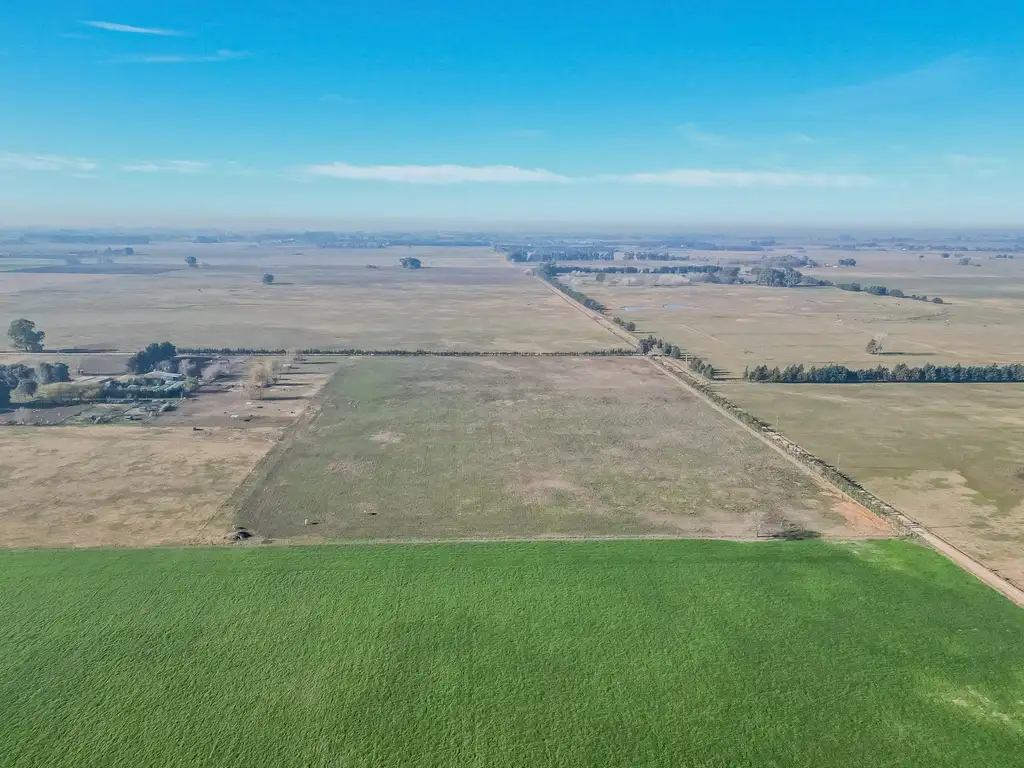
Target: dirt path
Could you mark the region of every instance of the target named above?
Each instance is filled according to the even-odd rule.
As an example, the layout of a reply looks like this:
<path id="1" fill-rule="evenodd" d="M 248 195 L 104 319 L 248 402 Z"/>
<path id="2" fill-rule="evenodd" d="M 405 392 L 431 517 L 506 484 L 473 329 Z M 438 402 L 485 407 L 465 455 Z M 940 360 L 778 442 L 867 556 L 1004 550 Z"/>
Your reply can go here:
<path id="1" fill-rule="evenodd" d="M 963 569 L 1002 594 L 1017 605 L 1024 607 L 1024 591 L 1002 577 L 898 509 L 895 515 L 896 523 Z M 765 444 L 781 454 L 818 482 L 822 483 L 873 517 L 878 517 L 840 489 L 822 478 L 779 446 L 720 406 L 690 383 L 700 383 L 679 365 L 657 357 L 648 357 L 648 361 L 692 394 L 754 435 Z M 612 323 L 600 314 L 588 309 L 578 302 L 541 280 L 546 285 L 570 304 L 621 338 L 628 340 L 632 346 L 639 346 L 638 340 L 632 335 Z M 879 498 L 884 503 L 893 506 Z"/>

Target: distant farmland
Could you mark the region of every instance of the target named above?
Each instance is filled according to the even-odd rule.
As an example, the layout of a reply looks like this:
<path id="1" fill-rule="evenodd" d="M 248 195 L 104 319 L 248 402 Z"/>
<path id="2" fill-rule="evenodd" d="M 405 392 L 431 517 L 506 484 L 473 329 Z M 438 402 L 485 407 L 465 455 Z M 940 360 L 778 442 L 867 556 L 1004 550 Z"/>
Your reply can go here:
<path id="1" fill-rule="evenodd" d="M 36 551 L 0 553 L 0 690 L 0 764 L 13 768 L 44 766 L 303 768 L 409 766 L 786 766 L 792 768 L 1019 766 L 1024 731 L 1020 670 L 1024 667 L 1024 613 L 929 550 L 901 541 L 848 544 L 636 541 L 113 551 Z"/>

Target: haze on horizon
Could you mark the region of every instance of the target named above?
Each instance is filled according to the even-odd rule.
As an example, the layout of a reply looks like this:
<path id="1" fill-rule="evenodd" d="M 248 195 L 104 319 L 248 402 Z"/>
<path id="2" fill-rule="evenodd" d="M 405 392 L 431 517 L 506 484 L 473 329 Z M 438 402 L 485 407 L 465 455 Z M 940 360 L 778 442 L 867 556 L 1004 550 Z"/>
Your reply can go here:
<path id="1" fill-rule="evenodd" d="M 710 8 L 704 3 L 520 3 L 510 9 L 443 0 L 422 8 L 391 0 L 344 8 L 309 2 L 173 2 L 151 9 L 58 0 L 7 11 L 0 35 L 0 85 L 9 106 L 0 125 L 0 226 L 203 226 L 554 230 L 781 230 L 832 228 L 1004 228 L 1018 225 L 1024 194 L 1024 160 L 1016 129 L 1024 107 L 1016 96 L 1024 65 L 1024 7 L 1010 0 L 989 3 L 985 12 L 954 2 L 838 2 L 812 9 L 790 0 L 767 10 L 750 0 Z"/>

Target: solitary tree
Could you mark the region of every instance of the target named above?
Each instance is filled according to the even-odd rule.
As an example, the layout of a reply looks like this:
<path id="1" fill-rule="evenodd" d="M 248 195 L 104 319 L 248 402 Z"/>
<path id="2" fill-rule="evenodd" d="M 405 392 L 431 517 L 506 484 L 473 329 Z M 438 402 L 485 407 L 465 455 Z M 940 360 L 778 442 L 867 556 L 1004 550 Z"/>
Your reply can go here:
<path id="1" fill-rule="evenodd" d="M 20 318 L 11 322 L 7 335 L 15 349 L 30 352 L 42 352 L 45 332 L 35 330 L 35 323 L 24 318 Z"/>
<path id="2" fill-rule="evenodd" d="M 185 257 L 186 264 L 190 267 L 198 267 L 198 261 L 195 256 L 190 255 Z"/>
<path id="3" fill-rule="evenodd" d="M 884 348 L 883 343 L 885 336 L 884 334 L 874 337 L 867 343 L 866 350 L 867 354 L 877 355 L 882 353 Z"/>
<path id="4" fill-rule="evenodd" d="M 263 273 L 262 280 L 263 284 L 268 285 L 272 284 L 274 281 L 274 275 L 270 273 Z"/>

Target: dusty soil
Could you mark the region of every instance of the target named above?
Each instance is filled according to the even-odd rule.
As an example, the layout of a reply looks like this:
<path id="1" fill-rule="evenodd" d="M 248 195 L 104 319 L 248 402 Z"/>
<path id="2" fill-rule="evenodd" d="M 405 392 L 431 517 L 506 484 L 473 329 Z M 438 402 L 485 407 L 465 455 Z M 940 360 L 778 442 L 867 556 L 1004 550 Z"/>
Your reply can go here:
<path id="1" fill-rule="evenodd" d="M 278 429 L 246 429 L 211 428 L 197 433 L 190 428 L 114 426 L 27 428 L 0 428 L 0 547 L 55 547 L 136 546 L 207 543 L 220 540 L 231 520 L 222 516 L 221 504 L 276 441 Z"/>

